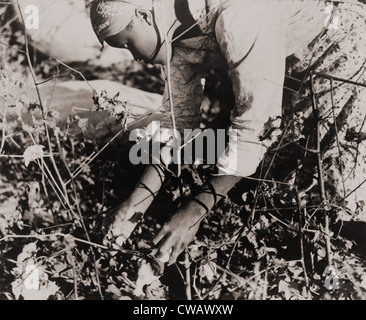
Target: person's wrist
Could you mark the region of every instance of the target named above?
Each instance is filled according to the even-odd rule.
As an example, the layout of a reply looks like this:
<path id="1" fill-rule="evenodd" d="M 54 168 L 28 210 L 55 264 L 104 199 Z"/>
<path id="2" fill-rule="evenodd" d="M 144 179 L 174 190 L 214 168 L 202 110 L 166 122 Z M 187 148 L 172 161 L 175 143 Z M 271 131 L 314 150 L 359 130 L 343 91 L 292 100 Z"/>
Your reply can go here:
<path id="1" fill-rule="evenodd" d="M 201 217 L 207 213 L 208 213 L 208 209 L 206 205 L 203 201 L 199 200 L 197 196 L 196 198 L 188 203 L 185 209 L 185 210 L 189 211 L 192 215 L 196 215 L 197 217 Z"/>
<path id="2" fill-rule="evenodd" d="M 128 201 L 129 201 L 129 205 L 134 211 L 136 213 L 141 212 L 139 213 L 144 213 L 146 210 L 146 196 L 145 199 L 141 200 L 141 194 L 137 193 L 132 193 L 129 198 Z"/>

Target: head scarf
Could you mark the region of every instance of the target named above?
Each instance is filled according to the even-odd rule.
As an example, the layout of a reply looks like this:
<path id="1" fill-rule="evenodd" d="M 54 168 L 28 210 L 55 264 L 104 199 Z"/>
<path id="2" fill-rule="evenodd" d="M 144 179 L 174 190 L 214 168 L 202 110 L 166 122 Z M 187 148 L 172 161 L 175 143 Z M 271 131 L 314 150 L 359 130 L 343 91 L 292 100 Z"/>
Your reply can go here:
<path id="1" fill-rule="evenodd" d="M 113 36 L 124 30 L 131 22 L 135 13 L 136 7 L 143 7 L 147 9 L 152 9 L 151 0 L 130 0 L 132 1 L 124 0 L 93 0 L 91 7 L 90 17 L 93 29 L 99 40 L 102 46 L 106 38 Z"/>

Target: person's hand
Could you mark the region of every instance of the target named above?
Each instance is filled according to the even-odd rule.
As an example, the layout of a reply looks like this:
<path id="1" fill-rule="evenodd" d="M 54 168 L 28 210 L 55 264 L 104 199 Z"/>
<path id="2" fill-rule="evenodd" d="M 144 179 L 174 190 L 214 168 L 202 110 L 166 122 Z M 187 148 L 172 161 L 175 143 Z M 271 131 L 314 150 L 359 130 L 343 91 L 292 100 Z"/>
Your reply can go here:
<path id="1" fill-rule="evenodd" d="M 156 246 L 160 241 L 161 243 L 156 255 L 158 259 L 165 259 L 170 254 L 168 264 L 170 265 L 174 263 L 179 255 L 194 238 L 198 230 L 203 217 L 201 208 L 194 205 L 189 206 L 179 210 L 163 227 L 157 236 L 156 236 L 153 241 Z"/>
<path id="2" fill-rule="evenodd" d="M 128 199 L 125 201 L 111 212 L 113 223 L 109 226 L 107 234 L 104 238 L 103 243 L 106 246 L 112 246 L 116 244 L 119 247 L 123 245 L 126 240 L 127 240 L 138 223 L 143 213 L 140 214 L 136 213 L 132 200 Z"/>

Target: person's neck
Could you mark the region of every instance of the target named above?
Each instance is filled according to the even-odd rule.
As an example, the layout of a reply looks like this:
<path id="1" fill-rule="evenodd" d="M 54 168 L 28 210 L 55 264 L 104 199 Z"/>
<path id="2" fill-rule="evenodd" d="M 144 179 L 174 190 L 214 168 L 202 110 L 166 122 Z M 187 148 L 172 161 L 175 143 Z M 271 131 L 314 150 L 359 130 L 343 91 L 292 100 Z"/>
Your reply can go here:
<path id="1" fill-rule="evenodd" d="M 181 24 L 177 18 L 175 10 L 175 0 L 153 0 L 153 2 L 156 18 L 156 22 L 159 28 L 161 35 L 162 39 L 166 39 L 164 33 L 166 34 L 168 42 L 170 42 L 173 40 L 173 36 L 175 32 L 181 25 Z"/>

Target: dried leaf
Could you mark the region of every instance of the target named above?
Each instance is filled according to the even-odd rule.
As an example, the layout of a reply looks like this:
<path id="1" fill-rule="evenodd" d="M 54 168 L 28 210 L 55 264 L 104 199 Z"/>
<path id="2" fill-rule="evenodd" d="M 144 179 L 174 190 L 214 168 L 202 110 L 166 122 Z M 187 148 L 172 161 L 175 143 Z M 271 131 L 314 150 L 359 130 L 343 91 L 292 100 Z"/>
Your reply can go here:
<path id="1" fill-rule="evenodd" d="M 281 293 L 281 292 L 285 294 L 285 299 L 288 300 L 291 298 L 291 293 L 289 289 L 289 284 L 286 282 L 282 280 L 279 283 L 278 288 L 278 292 Z"/>
<path id="2" fill-rule="evenodd" d="M 31 243 L 30 243 L 24 246 L 22 251 L 26 253 L 30 253 L 31 254 L 36 252 L 37 251 L 37 247 L 35 242 Z"/>
<path id="3" fill-rule="evenodd" d="M 65 234 L 64 240 L 64 244 L 67 251 L 72 251 L 75 247 L 76 246 L 75 239 L 71 234 L 67 234 L 66 236 Z"/>
<path id="4" fill-rule="evenodd" d="M 156 276 L 154 271 L 150 263 L 145 261 L 143 261 L 138 273 L 138 278 L 136 282 L 136 287 L 134 291 L 134 295 L 136 296 L 140 296 L 144 295 L 143 289 L 145 285 L 149 285 L 155 281 L 159 279 L 159 276 Z"/>
<path id="5" fill-rule="evenodd" d="M 18 300 L 22 292 L 22 280 L 19 278 L 14 281 L 13 281 L 11 285 L 12 285 L 12 291 L 16 299 L 17 300 Z"/>
<path id="6" fill-rule="evenodd" d="M 110 284 L 106 290 L 106 292 L 111 293 L 114 299 L 116 299 L 116 300 L 121 298 L 122 296 L 121 292 L 114 284 Z"/>
<path id="7" fill-rule="evenodd" d="M 200 273 L 199 273 L 201 277 L 206 277 L 210 283 L 214 278 L 214 276 L 216 272 L 216 264 L 213 262 L 209 262 L 209 263 L 202 265 L 201 265 L 200 269 Z"/>
<path id="8" fill-rule="evenodd" d="M 60 289 L 56 284 L 56 283 L 52 281 L 48 281 L 46 285 L 41 286 L 38 290 L 31 289 L 31 290 L 25 288 L 22 292 L 22 296 L 24 297 L 24 300 L 46 300 L 51 296 L 55 295 L 58 290 Z"/>
<path id="9" fill-rule="evenodd" d="M 282 279 L 279 283 L 278 288 L 278 292 L 281 293 L 281 292 L 285 294 L 285 298 L 286 300 L 290 300 L 292 296 L 300 296 L 300 292 L 298 287 L 296 283 L 290 282 L 292 283 L 289 283 L 283 280 Z"/>
<path id="10" fill-rule="evenodd" d="M 166 300 L 166 293 L 165 286 L 158 280 L 156 280 L 151 283 L 151 284 L 147 286 L 146 291 L 146 297 L 150 300 Z"/>

